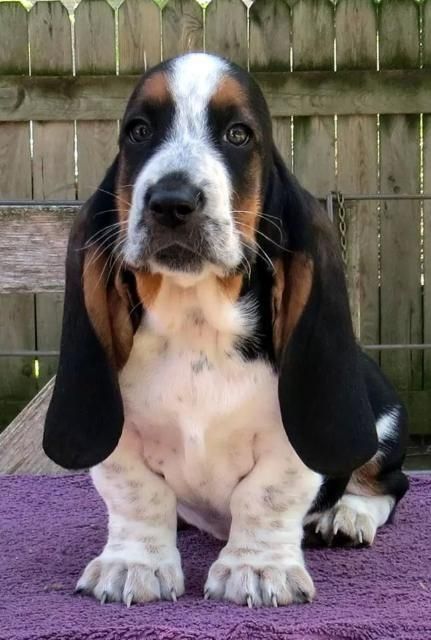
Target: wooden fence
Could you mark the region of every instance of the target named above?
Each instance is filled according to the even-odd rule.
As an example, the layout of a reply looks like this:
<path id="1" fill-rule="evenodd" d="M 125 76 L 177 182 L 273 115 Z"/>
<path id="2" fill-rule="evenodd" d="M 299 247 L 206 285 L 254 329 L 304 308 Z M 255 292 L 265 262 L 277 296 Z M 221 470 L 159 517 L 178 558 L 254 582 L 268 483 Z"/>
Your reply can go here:
<path id="1" fill-rule="evenodd" d="M 213 0 L 204 7 L 195 0 L 120 0 L 40 1 L 26 7 L 16 2 L 0 1 L 0 200 L 66 201 L 85 198 L 92 192 L 116 151 L 118 121 L 136 77 L 146 67 L 183 51 L 204 49 L 221 54 L 250 69 L 264 89 L 272 113 L 276 141 L 287 162 L 304 185 L 320 197 L 334 190 L 347 194 L 423 194 L 431 191 L 431 1 L 397 0 L 339 0 L 336 4 L 327 0 Z M 431 344 L 431 200 L 352 200 L 346 200 L 347 273 L 357 335 L 363 344 Z M 0 296 L 0 351 L 57 349 L 62 300 L 62 276 L 51 278 L 51 270 L 57 269 L 49 248 L 63 242 L 71 210 L 21 209 L 3 208 L 0 231 L 0 265 L 7 285 Z M 412 419 L 412 434 L 431 434 L 431 349 L 390 349 L 374 353 L 408 402 Z M 15 356 L 0 357 L 0 415 L 4 424 L 55 372 L 56 358 Z M 14 262 L 32 254 L 43 257 L 46 273 L 30 264 L 28 276 L 35 287 L 26 287 L 14 277 Z"/>

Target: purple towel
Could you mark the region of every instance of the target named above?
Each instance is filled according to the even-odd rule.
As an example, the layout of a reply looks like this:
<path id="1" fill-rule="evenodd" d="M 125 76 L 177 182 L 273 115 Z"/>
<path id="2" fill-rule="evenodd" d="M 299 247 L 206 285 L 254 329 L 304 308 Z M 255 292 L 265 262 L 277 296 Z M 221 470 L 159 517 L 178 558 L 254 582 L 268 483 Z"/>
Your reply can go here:
<path id="1" fill-rule="evenodd" d="M 431 476 L 413 477 L 411 490 L 398 509 L 394 525 L 388 525 L 378 533 L 374 546 L 369 549 L 306 549 L 307 562 L 317 588 L 317 597 L 313 603 L 272 609 L 249 609 L 231 604 L 203 601 L 202 593 L 206 572 L 221 546 L 219 542 L 193 529 L 180 532 L 179 541 L 186 578 L 186 595 L 175 604 L 168 602 L 137 605 L 129 609 L 119 604 L 101 605 L 89 597 L 72 595 L 76 580 L 87 562 L 103 548 L 106 532 L 106 519 L 103 504 L 85 475 L 55 478 L 37 477 L 4 477 L 0 479 L 0 639 L 75 639 L 218 640 L 302 639 L 351 640 L 393 639 L 400 640 L 431 640 Z"/>

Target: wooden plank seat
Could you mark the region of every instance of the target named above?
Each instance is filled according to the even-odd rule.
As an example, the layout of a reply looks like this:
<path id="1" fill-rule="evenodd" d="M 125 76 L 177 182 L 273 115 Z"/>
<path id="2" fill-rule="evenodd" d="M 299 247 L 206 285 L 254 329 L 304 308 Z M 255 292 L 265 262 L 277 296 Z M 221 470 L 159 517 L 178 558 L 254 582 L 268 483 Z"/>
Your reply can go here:
<path id="1" fill-rule="evenodd" d="M 35 293 L 62 291 L 64 287 L 64 263 L 68 234 L 79 205 L 24 205 L 18 206 L 11 203 L 0 205 L 0 294 Z M 46 457 L 41 447 L 44 419 L 51 395 L 54 379 L 52 378 L 0 435 L 0 473 L 58 474 L 66 472 Z"/>

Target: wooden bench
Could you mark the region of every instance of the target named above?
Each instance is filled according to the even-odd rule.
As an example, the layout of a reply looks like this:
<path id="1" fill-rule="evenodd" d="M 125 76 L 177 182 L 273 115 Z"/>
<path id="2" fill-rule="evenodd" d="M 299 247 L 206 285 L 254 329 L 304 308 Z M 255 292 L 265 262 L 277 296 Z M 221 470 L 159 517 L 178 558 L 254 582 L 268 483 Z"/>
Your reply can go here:
<path id="1" fill-rule="evenodd" d="M 64 264 L 68 233 L 79 206 L 51 204 L 20 206 L 4 203 L 0 207 L 0 294 L 55 292 L 64 290 Z M 0 435 L 0 473 L 61 474 L 66 472 L 47 458 L 42 449 L 42 435 L 45 416 L 51 395 L 54 379 L 51 379 Z"/>

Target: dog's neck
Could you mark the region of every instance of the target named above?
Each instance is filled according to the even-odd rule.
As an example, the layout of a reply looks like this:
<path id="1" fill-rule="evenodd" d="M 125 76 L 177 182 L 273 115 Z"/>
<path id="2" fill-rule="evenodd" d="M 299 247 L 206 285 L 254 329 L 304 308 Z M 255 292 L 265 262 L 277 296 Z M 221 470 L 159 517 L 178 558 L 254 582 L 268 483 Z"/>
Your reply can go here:
<path id="1" fill-rule="evenodd" d="M 163 275 L 151 303 L 145 310 L 141 330 L 150 332 L 164 338 L 178 340 L 186 346 L 200 349 L 213 341 L 222 349 L 231 348 L 236 338 L 251 335 L 255 325 L 254 303 L 250 295 L 232 300 L 232 289 L 236 283 L 222 280 L 214 274 L 209 274 L 205 278 L 197 279 L 193 284 L 189 278 L 186 285 L 175 276 Z"/>

